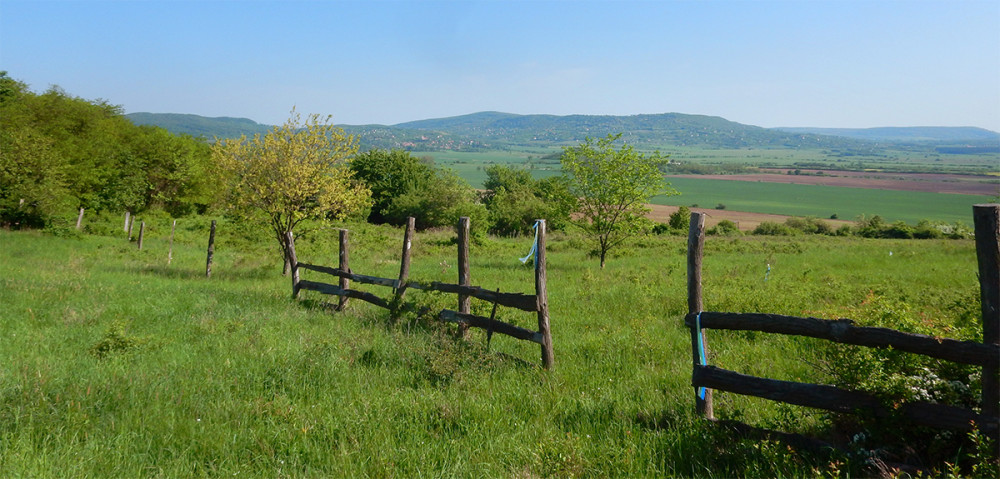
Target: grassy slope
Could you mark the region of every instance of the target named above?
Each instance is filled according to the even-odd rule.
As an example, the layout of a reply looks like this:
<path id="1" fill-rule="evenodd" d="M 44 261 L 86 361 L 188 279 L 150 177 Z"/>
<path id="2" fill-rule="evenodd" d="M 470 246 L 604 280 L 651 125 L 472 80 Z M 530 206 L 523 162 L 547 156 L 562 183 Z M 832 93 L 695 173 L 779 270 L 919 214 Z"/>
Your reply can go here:
<path id="1" fill-rule="evenodd" d="M 802 462 L 777 446 L 721 437 L 693 419 L 688 332 L 679 325 L 685 308 L 683 238 L 654 238 L 630 255 L 613 259 L 603 272 L 580 249 L 579 239 L 551 237 L 548 284 L 557 369 L 539 371 L 537 346 L 497 335 L 488 352 L 478 331 L 469 343 L 454 342 L 441 326 L 408 318 L 390 325 L 383 312 L 355 302 L 348 313 L 331 314 L 313 292 L 296 304 L 288 298 L 289 282 L 278 275 L 271 248 L 238 239 L 221 223 L 213 279 L 203 279 L 207 221 L 181 220 L 172 266 L 165 265 L 167 227 L 153 227 L 143 252 L 119 238 L 88 236 L 77 239 L 0 231 L 0 302 L 5 310 L 0 319 L 0 469 L 10 476 L 364 476 L 699 476 L 706 477 L 804 475 L 823 463 Z M 946 318 L 951 299 L 976 290 L 974 247 L 969 241 L 875 241 L 837 238 L 735 239 L 709 238 L 705 267 L 706 309 L 832 316 L 864 300 L 872 289 L 904 299 L 931 318 Z M 812 341 L 712 333 L 713 364 L 779 378 L 817 378 L 809 365 Z M 515 260 L 528 249 L 529 239 L 473 245 L 473 284 L 530 293 L 532 272 Z M 398 272 L 399 230 L 358 225 L 352 227 L 352 270 L 392 277 Z M 810 430 L 820 414 L 719 393 L 715 401 L 718 414 L 764 425 Z M 454 281 L 454 249 L 448 232 L 416 236 L 411 278 Z M 300 260 L 332 264 L 336 253 L 331 239 L 299 240 Z M 90 351 L 97 343 L 117 337 L 136 342 L 100 360 Z M 407 295 L 426 304 L 452 307 L 453 298 L 412 292 Z M 532 315 L 501 310 L 499 317 L 531 328 Z M 768 262 L 773 269 L 767 283 L 762 276 Z"/>

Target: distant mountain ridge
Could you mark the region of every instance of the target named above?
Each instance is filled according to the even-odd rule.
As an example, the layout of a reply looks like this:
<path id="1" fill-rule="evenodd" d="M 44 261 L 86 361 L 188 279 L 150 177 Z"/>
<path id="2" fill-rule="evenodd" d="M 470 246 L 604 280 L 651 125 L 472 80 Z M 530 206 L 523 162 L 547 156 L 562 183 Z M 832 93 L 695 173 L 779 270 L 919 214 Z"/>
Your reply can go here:
<path id="1" fill-rule="evenodd" d="M 936 146 L 957 147 L 1000 148 L 1000 134 L 980 128 L 962 127 L 895 127 L 856 129 L 803 128 L 765 128 L 733 122 L 720 117 L 674 113 L 621 116 L 599 115 L 523 115 L 498 112 L 480 112 L 467 115 L 407 122 L 394 125 L 338 125 L 349 133 L 359 135 L 363 149 L 373 148 L 421 150 L 486 151 L 532 148 L 550 148 L 577 144 L 587 137 L 601 137 L 619 132 L 627 142 L 641 149 L 665 149 L 685 146 L 724 149 L 757 148 L 818 148 L 844 150 L 868 150 L 885 146 L 878 143 L 932 143 Z M 131 113 L 127 115 L 134 123 L 160 126 L 172 132 L 207 138 L 230 138 L 267 132 L 271 127 L 245 118 L 213 118 L 183 114 Z"/>
<path id="2" fill-rule="evenodd" d="M 934 141 L 960 142 L 965 141 L 1000 141 L 1000 133 L 976 127 L 886 127 L 864 128 L 820 128 L 798 127 L 780 127 L 775 130 L 797 133 L 805 133 L 852 138 L 875 141 L 917 141 L 921 142 Z"/>
<path id="3" fill-rule="evenodd" d="M 163 128 L 175 134 L 185 134 L 210 140 L 216 138 L 237 138 L 244 134 L 250 136 L 256 133 L 265 133 L 272 127 L 244 118 L 222 117 L 207 117 L 191 114 L 159 113 L 138 112 L 124 115 L 136 125 L 151 125 Z"/>

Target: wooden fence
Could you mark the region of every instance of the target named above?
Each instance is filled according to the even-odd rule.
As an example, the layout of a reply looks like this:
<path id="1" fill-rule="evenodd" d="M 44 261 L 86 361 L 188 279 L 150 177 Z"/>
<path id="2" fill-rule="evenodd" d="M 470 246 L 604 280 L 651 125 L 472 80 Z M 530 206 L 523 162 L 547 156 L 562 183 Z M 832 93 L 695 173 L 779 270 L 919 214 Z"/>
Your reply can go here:
<path id="1" fill-rule="evenodd" d="M 338 309 L 343 310 L 349 298 L 359 299 L 391 311 L 394 316 L 406 308 L 403 299 L 407 290 L 412 289 L 456 294 L 458 298 L 458 311 L 446 309 L 439 312 L 438 318 L 443 321 L 457 323 L 463 335 L 469 327 L 476 327 L 487 331 L 489 338 L 494 332 L 539 344 L 541 349 L 541 359 L 544 369 L 551 369 L 554 364 L 552 341 L 550 332 L 546 282 L 546 220 L 537 220 L 537 241 L 535 251 L 535 295 L 494 291 L 471 285 L 469 279 L 469 217 L 461 218 L 458 227 L 458 261 L 459 283 L 453 284 L 436 282 L 424 283 L 409 280 L 410 257 L 414 227 L 414 218 L 410 217 L 405 230 L 399 276 L 394 279 L 358 274 L 351 271 L 349 264 L 349 230 L 340 230 L 339 264 L 337 268 L 298 262 L 294 245 L 294 237 L 289 232 L 288 239 L 289 262 L 292 266 L 292 281 L 293 297 L 298 298 L 300 290 L 308 290 L 339 297 Z M 510 307 L 537 314 L 538 331 L 531 330 L 496 320 L 497 306 Z M 350 288 L 350 281 L 359 283 L 393 288 L 392 299 L 386 299 L 375 294 Z M 338 285 L 301 279 L 299 270 L 308 270 L 339 277 Z M 470 297 L 493 303 L 491 317 L 476 316 L 470 313 Z"/>
<path id="2" fill-rule="evenodd" d="M 850 319 L 829 320 L 754 313 L 702 312 L 701 267 L 704 239 L 704 215 L 692 212 L 688 246 L 688 312 L 684 324 L 691 329 L 693 366 L 692 383 L 696 392 L 696 409 L 703 417 L 713 418 L 712 389 L 842 413 L 865 414 L 881 417 L 898 414 L 916 424 L 938 428 L 968 431 L 975 427 L 996 440 L 998 433 L 998 408 L 1000 404 L 998 373 L 1000 366 L 1000 274 L 998 244 L 1000 229 L 1000 205 L 974 205 L 974 218 L 982 304 L 984 343 L 945 339 L 881 328 L 854 326 Z M 865 392 L 845 390 L 831 386 L 783 381 L 746 375 L 707 364 L 707 343 L 703 329 L 745 330 L 811 337 L 845 344 L 881 348 L 889 347 L 911 353 L 982 367 L 982 408 L 980 413 L 968 409 L 925 402 L 908 403 L 895 410 L 885 406 L 878 398 Z"/>

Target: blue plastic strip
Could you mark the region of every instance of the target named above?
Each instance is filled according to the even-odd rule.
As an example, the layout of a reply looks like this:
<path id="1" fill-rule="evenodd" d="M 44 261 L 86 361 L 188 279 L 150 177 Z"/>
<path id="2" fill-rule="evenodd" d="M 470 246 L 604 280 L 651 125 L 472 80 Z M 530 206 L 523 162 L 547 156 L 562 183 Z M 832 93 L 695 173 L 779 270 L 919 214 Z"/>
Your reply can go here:
<path id="1" fill-rule="evenodd" d="M 526 256 L 520 259 L 523 265 L 525 263 L 535 255 L 537 249 L 538 243 L 538 222 L 537 220 L 533 227 L 535 234 L 534 240 L 530 250 Z"/>
<path id="2" fill-rule="evenodd" d="M 706 366 L 707 362 L 704 345 L 704 340 L 702 334 L 702 329 L 700 325 L 700 316 L 701 312 L 699 312 L 696 317 L 696 327 L 697 333 L 698 349 L 700 360 L 700 366 Z M 698 397 L 702 400 L 704 400 L 706 396 L 706 387 L 698 387 Z"/>

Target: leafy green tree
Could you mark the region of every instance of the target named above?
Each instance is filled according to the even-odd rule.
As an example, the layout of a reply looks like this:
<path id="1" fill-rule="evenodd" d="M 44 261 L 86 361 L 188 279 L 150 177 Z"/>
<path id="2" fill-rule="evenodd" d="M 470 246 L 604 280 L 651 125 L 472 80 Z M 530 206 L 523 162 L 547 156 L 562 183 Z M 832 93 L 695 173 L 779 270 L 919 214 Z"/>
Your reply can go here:
<path id="1" fill-rule="evenodd" d="M 691 212 L 687 206 L 680 206 L 677 211 L 674 212 L 669 215 L 668 223 L 671 229 L 678 230 L 685 230 L 689 227 Z"/>
<path id="2" fill-rule="evenodd" d="M 588 138 L 578 146 L 565 148 L 561 160 L 562 169 L 569 179 L 570 191 L 579 198 L 579 211 L 582 217 L 578 223 L 596 243 L 601 266 L 605 266 L 608 251 L 621 244 L 628 238 L 639 233 L 649 209 L 646 205 L 652 196 L 679 194 L 665 183 L 660 168 L 667 160 L 657 152 L 648 156 L 635 151 L 631 146 L 624 144 L 618 149 L 615 144 L 621 137 L 621 133 L 597 140 Z"/>
<path id="3" fill-rule="evenodd" d="M 568 183 L 564 177 L 552 177 L 540 180 L 533 179 L 529 171 L 505 165 L 492 165 L 486 169 L 487 178 L 483 184 L 487 191 L 484 195 L 484 202 L 489 213 L 492 224 L 491 232 L 502 235 L 530 234 L 535 219 L 546 218 L 549 230 L 558 230 L 566 226 L 576 205 L 576 199 L 569 191 Z"/>
<path id="4" fill-rule="evenodd" d="M 460 177 L 451 170 L 434 168 L 432 177 L 425 183 L 417 186 L 394 198 L 385 215 L 389 224 L 404 224 L 407 217 L 415 217 L 415 228 L 420 229 L 447 226 L 454 226 L 462 216 L 469 216 L 475 233 L 488 229 L 488 220 L 484 206 L 476 203 L 477 197 L 475 191 Z"/>
<path id="5" fill-rule="evenodd" d="M 411 155 L 408 151 L 395 149 L 391 150 L 373 149 L 357 155 L 350 160 L 350 167 L 356 177 L 370 188 L 373 203 L 368 218 L 369 222 L 379 224 L 388 222 L 387 216 L 395 198 L 403 196 L 430 183 L 434 176 L 433 167 L 428 163 Z"/>
<path id="6" fill-rule="evenodd" d="M 355 156 L 350 162 L 350 167 L 356 178 L 372 189 L 373 205 L 368 220 L 374 223 L 405 224 L 407 217 L 414 216 L 417 229 L 454 225 L 461 216 L 469 216 L 472 220 L 473 231 L 485 231 L 488 221 L 483 206 L 478 204 L 475 190 L 451 170 L 434 167 L 432 162 L 413 156 L 407 151 L 374 149 Z"/>
<path id="7" fill-rule="evenodd" d="M 368 206 L 370 202 L 369 188 L 352 178 L 353 174 L 346 164 L 347 160 L 358 148 L 355 137 L 345 134 L 342 129 L 328 124 L 330 117 L 322 119 L 317 115 L 310 115 L 304 123 L 294 109 L 284 125 L 275 127 L 265 135 L 258 134 L 249 139 L 244 136 L 234 141 L 218 141 L 212 148 L 212 155 L 231 181 L 229 203 L 232 212 L 241 219 L 261 220 L 269 226 L 285 258 L 285 273 L 289 271 L 287 233 L 292 231 L 305 220 L 341 219 Z"/>
<path id="8" fill-rule="evenodd" d="M 34 94 L 23 84 L 0 72 L 0 169 L 6 180 L 0 183 L 0 216 L 18 215 L 22 220 L 2 219 L 7 224 L 43 225 L 56 215 L 84 207 L 90 210 L 140 211 L 149 208 L 164 208 L 176 216 L 196 210 L 203 210 L 217 200 L 211 187 L 217 180 L 208 145 L 190 137 L 178 137 L 160 128 L 136 126 L 123 116 L 121 109 L 102 100 L 90 101 L 71 96 L 55 86 L 40 94 Z"/>

